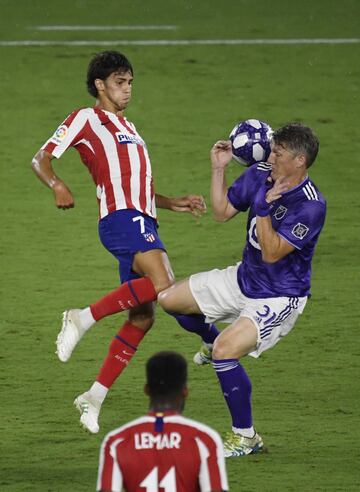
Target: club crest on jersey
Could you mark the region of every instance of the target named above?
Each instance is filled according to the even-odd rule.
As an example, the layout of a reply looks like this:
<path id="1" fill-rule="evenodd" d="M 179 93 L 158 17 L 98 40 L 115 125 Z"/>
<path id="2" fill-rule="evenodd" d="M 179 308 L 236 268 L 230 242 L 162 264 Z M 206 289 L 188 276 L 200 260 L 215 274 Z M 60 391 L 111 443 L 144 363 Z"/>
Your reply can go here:
<path id="1" fill-rule="evenodd" d="M 297 238 L 302 240 L 307 234 L 309 230 L 309 228 L 305 225 L 301 223 L 297 223 L 292 230 L 292 234 Z"/>
<path id="2" fill-rule="evenodd" d="M 153 233 L 144 233 L 143 235 L 145 240 L 148 242 L 153 242 L 155 241 L 155 237 Z"/>
<path id="3" fill-rule="evenodd" d="M 120 132 L 116 132 L 115 135 L 117 139 L 120 144 L 136 144 L 140 145 L 145 146 L 144 141 L 140 138 L 134 135 L 125 134 Z"/>
<path id="4" fill-rule="evenodd" d="M 51 137 L 51 142 L 58 144 L 59 144 L 63 141 L 66 136 L 68 131 L 68 127 L 65 125 L 60 125 L 55 132 L 52 138 Z"/>
<path id="5" fill-rule="evenodd" d="M 276 210 L 274 214 L 275 219 L 280 220 L 284 217 L 287 211 L 287 208 L 282 205 L 280 205 Z"/>

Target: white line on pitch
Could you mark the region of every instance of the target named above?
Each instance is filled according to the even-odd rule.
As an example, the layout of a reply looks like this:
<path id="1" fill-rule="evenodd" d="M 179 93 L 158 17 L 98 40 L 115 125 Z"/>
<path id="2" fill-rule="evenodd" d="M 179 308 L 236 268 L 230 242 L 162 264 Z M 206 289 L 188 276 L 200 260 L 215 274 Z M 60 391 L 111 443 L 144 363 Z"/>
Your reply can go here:
<path id="1" fill-rule="evenodd" d="M 109 31 L 150 30 L 176 30 L 178 26 L 174 25 L 41 25 L 37 26 L 29 26 L 28 29 L 32 29 L 42 31 Z"/>
<path id="2" fill-rule="evenodd" d="M 355 44 L 360 43 L 360 38 L 319 38 L 317 39 L 254 39 L 200 40 L 105 40 L 77 40 L 67 41 L 45 40 L 34 40 L 0 41 L 0 46 L 175 46 L 208 45 L 311 45 L 322 44 L 326 45 L 345 44 Z"/>

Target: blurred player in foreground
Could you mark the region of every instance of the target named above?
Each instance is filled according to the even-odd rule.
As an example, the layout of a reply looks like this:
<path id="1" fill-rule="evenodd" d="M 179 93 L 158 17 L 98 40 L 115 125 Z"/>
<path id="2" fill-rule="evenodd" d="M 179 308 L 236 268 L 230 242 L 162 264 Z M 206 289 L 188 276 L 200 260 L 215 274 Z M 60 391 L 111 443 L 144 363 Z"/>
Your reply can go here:
<path id="1" fill-rule="evenodd" d="M 97 491 L 132 492 L 144 489 L 148 491 L 191 492 L 201 491 L 212 492 L 227 491 L 228 487 L 222 442 L 218 433 L 206 425 L 181 416 L 188 393 L 187 384 L 187 363 L 181 355 L 174 352 L 159 352 L 149 359 L 146 366 L 147 381 L 145 387 L 145 392 L 150 398 L 150 408 L 148 414 L 122 426 L 109 433 L 105 438 L 101 447 L 97 487 Z"/>
<path id="2" fill-rule="evenodd" d="M 266 350 L 272 347 L 293 328 L 296 320 L 303 310 L 310 292 L 311 263 L 317 241 L 325 220 L 326 201 L 306 173 L 318 154 L 318 140 L 310 128 L 294 122 L 274 132 L 272 150 L 267 163 L 256 164 L 247 169 L 228 189 L 226 184 L 225 169 L 232 157 L 231 141 L 218 141 L 211 150 L 212 176 L 211 193 L 213 212 L 217 220 L 226 221 L 232 218 L 239 212 L 249 210 L 247 226 L 247 238 L 241 263 L 222 270 L 214 270 L 193 275 L 188 279 L 174 285 L 160 294 L 159 302 L 165 310 L 183 313 L 204 313 L 208 322 L 221 321 L 232 323 L 216 339 L 213 345 L 204 346 L 194 359 L 200 363 L 212 363 L 217 375 L 232 418 L 232 430 L 224 444 L 226 457 L 240 456 L 263 451 L 263 440 L 253 427 L 251 403 L 251 381 L 238 359 L 246 355 L 257 357 Z"/>
<path id="3" fill-rule="evenodd" d="M 68 187 L 54 172 L 51 162 L 53 158 L 60 158 L 67 149 L 74 147 L 79 153 L 82 161 L 87 167 L 96 186 L 100 214 L 99 235 L 104 247 L 118 259 L 122 285 L 85 309 L 72 309 L 64 313 L 62 327 L 57 339 L 57 353 L 60 360 L 66 362 L 83 335 L 98 321 L 106 316 L 129 309 L 128 319 L 121 328 L 110 345 L 108 354 L 93 385 L 89 391 L 76 398 L 75 404 L 81 414 L 81 424 L 94 434 L 99 431 L 98 419 L 100 408 L 110 387 L 130 361 L 142 339 L 154 322 L 154 302 L 159 292 L 174 283 L 174 277 L 165 248 L 157 233 L 156 207 L 199 215 L 205 211 L 205 204 L 202 196 L 192 195 L 176 198 L 171 198 L 154 193 L 151 165 L 146 145 L 133 124 L 126 119 L 123 113 L 131 98 L 133 78 L 133 68 L 125 56 L 117 52 L 107 51 L 96 55 L 89 64 L 87 76 L 87 91 L 97 99 L 95 106 L 76 110 L 59 126 L 55 133 L 43 146 L 32 161 L 32 167 L 39 179 L 53 191 L 56 206 L 61 209 L 71 209 L 74 205 L 74 198 Z M 204 318 L 194 317 L 179 317 L 179 321 L 188 331 L 194 328 L 203 332 L 203 341 L 212 342 L 218 334 L 216 327 L 204 322 Z"/>

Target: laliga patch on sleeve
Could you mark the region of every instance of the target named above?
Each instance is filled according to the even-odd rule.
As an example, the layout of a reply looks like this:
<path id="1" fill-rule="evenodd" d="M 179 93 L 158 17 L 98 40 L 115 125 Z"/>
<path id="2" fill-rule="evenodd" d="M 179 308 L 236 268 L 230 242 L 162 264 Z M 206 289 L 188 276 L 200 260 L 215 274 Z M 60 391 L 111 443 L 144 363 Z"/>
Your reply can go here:
<path id="1" fill-rule="evenodd" d="M 51 137 L 51 142 L 58 144 L 62 143 L 68 132 L 68 127 L 65 125 L 60 125 L 55 132 L 52 138 Z"/>
<path id="2" fill-rule="evenodd" d="M 309 230 L 309 228 L 305 225 L 301 223 L 297 223 L 292 230 L 292 234 L 297 238 L 301 240 L 306 236 Z"/>

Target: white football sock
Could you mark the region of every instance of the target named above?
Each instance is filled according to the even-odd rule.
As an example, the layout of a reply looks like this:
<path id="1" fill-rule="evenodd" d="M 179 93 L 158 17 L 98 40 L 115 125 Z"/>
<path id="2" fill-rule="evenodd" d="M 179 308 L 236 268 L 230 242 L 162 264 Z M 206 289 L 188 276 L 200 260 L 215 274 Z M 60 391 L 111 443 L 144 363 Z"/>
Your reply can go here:
<path id="1" fill-rule="evenodd" d="M 78 314 L 81 327 L 84 331 L 84 332 L 88 330 L 92 326 L 96 323 L 96 321 L 93 317 L 89 306 L 86 308 L 81 310 Z"/>
<path id="2" fill-rule="evenodd" d="M 92 397 L 99 401 L 102 404 L 106 396 L 109 389 L 100 383 L 96 381 L 97 382 L 94 382 L 89 391 Z"/>
<path id="3" fill-rule="evenodd" d="M 249 428 L 238 428 L 232 427 L 233 432 L 237 434 L 241 434 L 243 436 L 247 438 L 253 438 L 255 435 L 255 430 L 253 426 Z"/>

